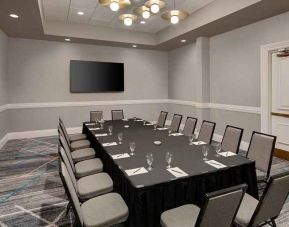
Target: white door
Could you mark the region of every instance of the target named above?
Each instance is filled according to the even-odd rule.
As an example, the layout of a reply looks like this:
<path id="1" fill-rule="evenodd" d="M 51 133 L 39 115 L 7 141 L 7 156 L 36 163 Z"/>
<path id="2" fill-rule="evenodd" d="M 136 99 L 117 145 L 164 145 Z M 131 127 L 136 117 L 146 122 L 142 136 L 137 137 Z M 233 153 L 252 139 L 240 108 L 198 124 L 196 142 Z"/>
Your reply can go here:
<path id="1" fill-rule="evenodd" d="M 277 148 L 288 151 L 289 153 L 289 56 L 285 57 L 277 57 L 278 53 L 274 53 L 272 57 L 272 112 L 272 117 L 271 128 L 272 134 L 277 136 L 277 140 L 276 147 Z"/>

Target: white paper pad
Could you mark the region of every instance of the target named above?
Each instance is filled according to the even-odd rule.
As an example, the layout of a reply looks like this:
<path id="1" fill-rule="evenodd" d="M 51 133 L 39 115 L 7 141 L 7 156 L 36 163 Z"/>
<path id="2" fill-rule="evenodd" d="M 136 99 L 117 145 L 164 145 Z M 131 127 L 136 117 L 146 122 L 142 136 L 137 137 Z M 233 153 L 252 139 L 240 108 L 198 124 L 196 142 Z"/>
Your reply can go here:
<path id="1" fill-rule="evenodd" d="M 144 125 L 148 126 L 155 125 L 152 123 L 147 123 Z"/>
<path id="2" fill-rule="evenodd" d="M 113 159 L 117 159 L 128 158 L 130 157 L 128 153 L 125 153 L 121 154 L 111 155 Z"/>
<path id="3" fill-rule="evenodd" d="M 107 133 L 103 133 L 101 134 L 95 134 L 95 137 L 104 137 L 109 135 Z"/>
<path id="4" fill-rule="evenodd" d="M 205 142 L 201 141 L 196 141 L 198 142 L 194 142 L 191 144 L 198 145 L 202 145 L 207 144 Z"/>
<path id="5" fill-rule="evenodd" d="M 128 121 L 128 119 L 122 119 L 122 121 Z"/>
<path id="6" fill-rule="evenodd" d="M 185 134 L 180 133 L 173 133 L 169 135 L 172 136 L 181 136 Z"/>
<path id="7" fill-rule="evenodd" d="M 162 131 L 163 130 L 167 130 L 169 128 L 158 128 L 156 129 Z"/>
<path id="8" fill-rule="evenodd" d="M 124 128 L 129 128 L 131 126 L 127 125 L 124 125 Z"/>
<path id="9" fill-rule="evenodd" d="M 178 167 L 174 167 L 172 168 L 167 169 L 171 174 L 178 178 L 180 177 L 184 177 L 189 175 Z"/>
<path id="10" fill-rule="evenodd" d="M 88 130 L 93 131 L 102 130 L 99 128 L 91 128 Z"/>
<path id="11" fill-rule="evenodd" d="M 105 147 L 114 146 L 119 145 L 115 142 L 110 142 L 112 143 L 103 143 L 102 146 Z"/>
<path id="12" fill-rule="evenodd" d="M 135 121 L 139 122 L 143 122 L 144 120 L 142 119 L 138 119 Z"/>
<path id="13" fill-rule="evenodd" d="M 141 167 L 137 168 L 126 170 L 125 171 L 128 176 L 131 176 L 141 174 L 148 173 L 148 172 L 144 167 Z"/>
<path id="14" fill-rule="evenodd" d="M 96 123 L 86 123 L 85 125 L 89 126 L 94 125 L 96 125 Z"/>
<path id="15" fill-rule="evenodd" d="M 228 152 L 223 152 L 219 153 L 220 155 L 226 157 L 233 156 L 237 155 L 237 154 L 230 151 L 226 151 Z"/>
<path id="16" fill-rule="evenodd" d="M 227 166 L 221 163 L 214 160 L 209 160 L 211 161 L 205 161 L 206 163 L 218 169 L 224 168 L 227 167 Z"/>

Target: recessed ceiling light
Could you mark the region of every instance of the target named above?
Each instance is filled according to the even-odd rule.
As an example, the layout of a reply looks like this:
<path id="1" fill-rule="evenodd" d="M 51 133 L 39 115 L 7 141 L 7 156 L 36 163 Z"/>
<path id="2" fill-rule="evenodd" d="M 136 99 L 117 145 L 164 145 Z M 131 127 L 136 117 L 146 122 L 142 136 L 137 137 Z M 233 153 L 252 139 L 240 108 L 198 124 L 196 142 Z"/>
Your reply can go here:
<path id="1" fill-rule="evenodd" d="M 17 18 L 16 19 L 20 17 L 16 14 L 10 14 L 9 16 L 13 18 Z"/>
<path id="2" fill-rule="evenodd" d="M 84 12 L 80 11 L 76 13 L 79 15 L 84 15 Z"/>
<path id="3" fill-rule="evenodd" d="M 69 38 L 65 38 L 65 41 L 70 42 L 72 40 Z"/>
<path id="4" fill-rule="evenodd" d="M 188 40 L 182 39 L 181 42 L 184 43 Z"/>
<path id="5" fill-rule="evenodd" d="M 146 24 L 146 21 L 140 21 L 141 24 Z"/>
<path id="6" fill-rule="evenodd" d="M 136 48 L 138 46 L 136 45 L 132 45 L 133 48 Z"/>

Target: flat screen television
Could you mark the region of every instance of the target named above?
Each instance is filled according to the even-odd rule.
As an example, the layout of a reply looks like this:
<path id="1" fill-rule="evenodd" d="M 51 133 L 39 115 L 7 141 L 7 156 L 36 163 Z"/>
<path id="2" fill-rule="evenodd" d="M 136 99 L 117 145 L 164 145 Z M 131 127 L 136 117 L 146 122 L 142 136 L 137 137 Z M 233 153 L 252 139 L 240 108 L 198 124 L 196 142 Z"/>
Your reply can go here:
<path id="1" fill-rule="evenodd" d="M 97 62 L 88 61 L 70 60 L 70 91 L 73 93 L 86 93 L 109 92 L 120 92 L 124 91 L 124 64 L 122 63 Z"/>

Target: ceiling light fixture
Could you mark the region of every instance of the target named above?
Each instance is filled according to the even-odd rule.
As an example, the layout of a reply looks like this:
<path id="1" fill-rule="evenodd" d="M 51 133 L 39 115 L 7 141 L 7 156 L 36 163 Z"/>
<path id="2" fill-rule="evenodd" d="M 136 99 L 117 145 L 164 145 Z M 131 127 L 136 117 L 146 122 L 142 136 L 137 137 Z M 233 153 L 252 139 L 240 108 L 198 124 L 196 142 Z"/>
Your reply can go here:
<path id="1" fill-rule="evenodd" d="M 65 38 L 65 41 L 70 42 L 72 40 L 69 38 Z"/>
<path id="2" fill-rule="evenodd" d="M 84 15 L 84 12 L 80 11 L 76 13 L 79 15 Z"/>
<path id="3" fill-rule="evenodd" d="M 183 20 L 187 18 L 189 14 L 185 11 L 181 10 L 176 10 L 175 7 L 175 0 L 174 1 L 174 9 L 166 12 L 163 15 L 162 13 L 162 18 L 166 20 L 170 21 L 171 24 L 178 24 L 180 20 Z"/>
<path id="4" fill-rule="evenodd" d="M 139 6 L 141 7 L 138 7 L 135 11 L 136 14 L 141 15 L 144 19 L 148 19 L 151 15 L 150 10 L 148 7 L 144 6 Z"/>
<path id="5" fill-rule="evenodd" d="M 20 17 L 16 14 L 10 14 L 9 16 L 12 18 L 18 19 Z"/>
<path id="6" fill-rule="evenodd" d="M 119 16 L 119 20 L 123 21 L 124 25 L 129 26 L 130 26 L 134 23 L 133 22 L 137 20 L 137 16 L 133 14 L 122 14 Z"/>
<path id="7" fill-rule="evenodd" d="M 113 11 L 115 12 L 119 10 L 120 9 L 126 8 L 131 5 L 131 1 L 129 0 L 99 0 L 99 4 L 102 6 L 108 7 Z"/>
<path id="8" fill-rule="evenodd" d="M 160 10 L 161 9 L 165 6 L 165 2 L 162 0 L 150 0 L 145 3 L 146 8 L 147 6 L 153 14 L 157 14 Z"/>

